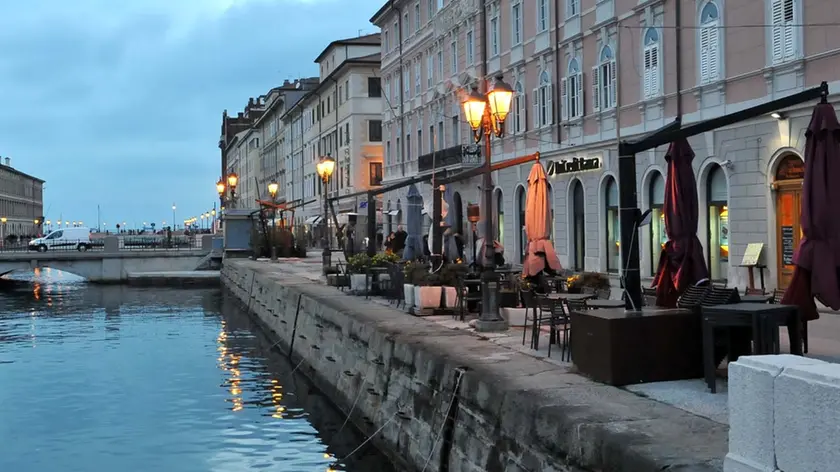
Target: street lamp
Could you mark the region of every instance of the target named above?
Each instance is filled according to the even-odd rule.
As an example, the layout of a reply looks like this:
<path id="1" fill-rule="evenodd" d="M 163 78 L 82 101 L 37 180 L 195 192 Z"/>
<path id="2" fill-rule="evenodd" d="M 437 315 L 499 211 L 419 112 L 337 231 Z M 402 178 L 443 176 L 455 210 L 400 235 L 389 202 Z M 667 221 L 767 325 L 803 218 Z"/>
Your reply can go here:
<path id="1" fill-rule="evenodd" d="M 0 228 L 3 231 L 0 231 L 0 244 L 4 243 L 5 241 L 5 233 L 7 221 L 7 217 L 0 217 L 0 224 L 2 224 Z"/>
<path id="2" fill-rule="evenodd" d="M 495 241 L 491 215 L 493 186 L 491 171 L 491 135 L 501 138 L 504 134 L 504 122 L 509 112 L 514 91 L 504 80 L 502 75 L 498 75 L 492 89 L 485 95 L 480 94 L 475 87 L 462 104 L 465 116 L 473 132 L 476 145 L 485 137 L 485 158 L 483 178 L 483 200 L 485 224 L 485 254 L 481 279 L 482 306 L 480 317 L 476 323 L 476 330 L 482 332 L 503 331 L 508 329 L 508 322 L 499 314 L 499 280 L 493 269 L 495 264 Z"/>
<path id="3" fill-rule="evenodd" d="M 323 183 L 323 213 L 324 233 L 322 239 L 323 252 L 322 253 L 322 265 L 325 276 L 327 268 L 331 266 L 331 254 L 329 246 L 328 230 L 327 220 L 328 222 L 328 198 L 327 193 L 329 180 L 334 171 L 336 162 L 328 153 L 316 164 L 316 170 Z"/>
<path id="4" fill-rule="evenodd" d="M 275 230 L 275 223 L 276 209 L 272 206 L 271 210 L 272 218 L 271 235 L 269 239 L 270 253 L 270 257 L 272 261 L 277 261 L 276 249 L 276 245 L 274 240 Z M 268 185 L 268 190 L 270 197 L 271 195 L 272 204 L 274 204 L 279 189 L 279 185 L 276 181 L 272 180 Z"/>
<path id="5" fill-rule="evenodd" d="M 173 226 L 175 223 L 176 219 L 176 205 L 174 202 L 172 205 L 172 211 L 173 215 L 172 220 Z"/>
<path id="6" fill-rule="evenodd" d="M 233 207 L 235 200 L 235 193 L 238 182 L 238 176 L 234 171 L 227 176 L 227 186 L 230 190 L 230 203 Z"/>

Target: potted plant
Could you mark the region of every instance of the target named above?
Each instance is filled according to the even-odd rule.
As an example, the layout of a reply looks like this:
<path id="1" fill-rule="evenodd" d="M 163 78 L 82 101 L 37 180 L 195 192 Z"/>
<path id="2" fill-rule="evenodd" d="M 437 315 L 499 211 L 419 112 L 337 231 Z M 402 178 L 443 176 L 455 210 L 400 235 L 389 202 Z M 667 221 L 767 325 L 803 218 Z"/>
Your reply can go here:
<path id="1" fill-rule="evenodd" d="M 369 290 L 370 285 L 367 281 L 367 270 L 371 265 L 371 259 L 366 253 L 361 253 L 350 257 L 347 261 L 347 266 L 350 273 L 350 288 L 352 292 L 360 293 Z"/>
<path id="2" fill-rule="evenodd" d="M 408 262 L 404 267 L 405 282 L 403 287 L 406 306 L 414 306 L 415 300 L 415 286 L 419 285 L 421 281 L 425 276 L 429 269 L 427 264 L 416 262 Z"/>
<path id="3" fill-rule="evenodd" d="M 449 308 L 454 308 L 457 304 L 457 288 L 460 284 L 459 282 L 468 273 L 468 266 L 460 262 L 445 265 L 441 268 L 440 275 L 440 280 L 444 297 L 445 306 Z"/>
<path id="4" fill-rule="evenodd" d="M 434 309 L 440 307 L 442 291 L 440 276 L 438 273 L 430 272 L 426 271 L 416 282 L 414 290 L 414 308 L 420 310 L 425 309 Z"/>
<path id="5" fill-rule="evenodd" d="M 571 294 L 581 293 L 582 287 L 581 276 L 576 274 L 574 275 L 567 276 L 565 284 L 566 286 L 566 291 Z"/>

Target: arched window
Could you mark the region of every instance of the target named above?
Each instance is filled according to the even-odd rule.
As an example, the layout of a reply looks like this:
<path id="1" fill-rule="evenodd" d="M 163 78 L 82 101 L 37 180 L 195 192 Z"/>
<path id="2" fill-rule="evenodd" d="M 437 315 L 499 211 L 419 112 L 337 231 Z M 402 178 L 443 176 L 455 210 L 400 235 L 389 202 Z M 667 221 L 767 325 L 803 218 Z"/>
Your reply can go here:
<path id="1" fill-rule="evenodd" d="M 517 241 L 520 257 L 520 262 L 523 262 L 526 254 L 527 238 L 525 231 L 525 217 L 526 195 L 524 187 L 519 186 L 516 191 L 517 192 L 516 199 L 518 218 L 517 224 L 519 225 L 519 230 L 517 233 Z"/>
<path id="2" fill-rule="evenodd" d="M 708 174 L 707 181 L 708 229 L 708 241 L 709 252 L 708 262 L 711 280 L 727 280 L 729 255 L 729 230 L 728 207 L 728 187 L 725 174 L 721 167 L 717 165 L 713 165 Z"/>
<path id="3" fill-rule="evenodd" d="M 601 50 L 599 57 L 599 64 L 594 67 L 592 75 L 593 99 L 593 111 L 607 110 L 614 108 L 616 104 L 616 61 L 612 50 L 609 45 L 605 45 Z"/>
<path id="4" fill-rule="evenodd" d="M 543 69 L 539 77 L 539 82 L 533 93 L 534 101 L 534 128 L 539 128 L 553 124 L 553 115 L 552 86 L 550 74 Z"/>
<path id="5" fill-rule="evenodd" d="M 503 193 L 501 189 L 497 188 L 495 191 L 495 214 L 497 215 L 496 230 L 496 234 L 495 239 L 502 245 L 504 245 L 504 204 Z"/>
<path id="6" fill-rule="evenodd" d="M 561 111 L 561 119 L 572 119 L 584 116 L 583 103 L 583 78 L 579 63 L 576 58 L 572 58 L 569 62 L 567 70 L 567 77 L 561 81 L 561 102 L 563 107 Z"/>
<path id="7" fill-rule="evenodd" d="M 605 186 L 605 221 L 607 257 L 607 272 L 617 272 L 620 266 L 619 247 L 620 238 L 619 217 L 619 199 L 617 183 L 613 177 L 608 177 Z"/>
<path id="8" fill-rule="evenodd" d="M 573 238 L 573 268 L 577 271 L 583 271 L 585 267 L 585 243 L 586 239 L 585 218 L 585 206 L 584 193 L 582 183 L 577 179 L 572 180 L 572 216 Z"/>
<path id="9" fill-rule="evenodd" d="M 720 51 L 719 38 L 721 25 L 718 7 L 713 1 L 709 1 L 701 10 L 700 15 L 700 24 L 701 28 L 698 31 L 699 58 L 698 62 L 700 79 L 701 84 L 711 83 L 718 80 L 720 76 Z"/>
<path id="10" fill-rule="evenodd" d="M 514 113 L 512 130 L 514 134 L 519 134 L 524 132 L 526 128 L 525 114 L 526 106 L 526 98 L 523 86 L 521 81 L 519 79 L 514 86 L 514 102 L 513 111 Z"/>
<path id="11" fill-rule="evenodd" d="M 644 37 L 643 52 L 643 97 L 647 99 L 658 96 L 661 92 L 660 81 L 660 37 L 656 28 L 648 28 L 645 33 Z"/>
<path id="12" fill-rule="evenodd" d="M 650 229 L 650 234 L 651 274 L 655 274 L 658 265 L 660 254 L 667 241 L 667 235 L 665 229 L 664 211 L 665 185 L 665 181 L 661 173 L 655 170 L 650 179 L 649 196 L 650 207 L 652 211 Z"/>

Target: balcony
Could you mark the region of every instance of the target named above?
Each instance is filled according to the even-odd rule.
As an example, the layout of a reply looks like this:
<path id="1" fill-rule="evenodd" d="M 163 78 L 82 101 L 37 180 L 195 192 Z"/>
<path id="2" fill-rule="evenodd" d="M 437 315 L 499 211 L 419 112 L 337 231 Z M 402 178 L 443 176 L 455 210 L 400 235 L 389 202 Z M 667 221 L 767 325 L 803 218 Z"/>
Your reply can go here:
<path id="1" fill-rule="evenodd" d="M 418 163 L 418 173 L 429 172 L 436 168 L 463 167 L 473 167 L 480 166 L 483 162 L 483 158 L 480 147 L 476 145 L 459 145 L 434 152 L 419 156 Z"/>

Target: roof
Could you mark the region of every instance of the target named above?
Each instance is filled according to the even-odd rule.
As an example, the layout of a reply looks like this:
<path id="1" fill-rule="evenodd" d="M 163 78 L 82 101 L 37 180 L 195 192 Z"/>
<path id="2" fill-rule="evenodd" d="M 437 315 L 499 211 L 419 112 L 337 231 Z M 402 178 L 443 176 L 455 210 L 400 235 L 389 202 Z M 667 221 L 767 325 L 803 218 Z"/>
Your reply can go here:
<path id="1" fill-rule="evenodd" d="M 331 42 L 316 58 L 314 62 L 319 62 L 330 49 L 336 46 L 345 45 L 381 45 L 381 37 L 379 32 L 371 34 L 365 35 L 352 38 L 342 39 Z"/>
<path id="2" fill-rule="evenodd" d="M 373 24 L 377 26 L 377 23 L 381 18 L 388 10 L 392 8 L 393 0 L 386 0 L 385 4 L 371 17 L 369 21 Z"/>
<path id="3" fill-rule="evenodd" d="M 5 164 L 0 164 L 0 169 L 5 170 L 9 172 L 20 176 L 26 179 L 32 180 L 32 181 L 40 183 L 45 183 L 45 181 L 16 169 L 10 166 L 6 166 Z"/>

